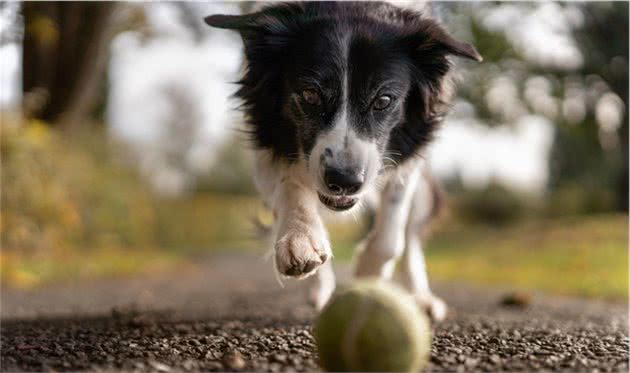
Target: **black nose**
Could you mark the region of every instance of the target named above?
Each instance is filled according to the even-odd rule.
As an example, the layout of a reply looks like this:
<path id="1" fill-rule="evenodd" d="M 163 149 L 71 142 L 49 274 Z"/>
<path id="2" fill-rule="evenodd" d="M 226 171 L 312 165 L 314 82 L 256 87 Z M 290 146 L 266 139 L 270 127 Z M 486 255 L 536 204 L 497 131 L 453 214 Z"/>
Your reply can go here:
<path id="1" fill-rule="evenodd" d="M 324 175 L 324 181 L 329 191 L 336 195 L 347 194 L 354 194 L 360 189 L 364 182 L 364 173 L 357 170 L 349 169 L 326 168 Z"/>

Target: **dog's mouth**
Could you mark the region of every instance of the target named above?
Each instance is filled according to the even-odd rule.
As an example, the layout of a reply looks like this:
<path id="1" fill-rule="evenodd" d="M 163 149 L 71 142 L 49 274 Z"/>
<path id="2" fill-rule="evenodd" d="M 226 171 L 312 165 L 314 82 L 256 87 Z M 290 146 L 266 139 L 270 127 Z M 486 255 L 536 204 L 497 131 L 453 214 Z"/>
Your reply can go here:
<path id="1" fill-rule="evenodd" d="M 325 206 L 334 211 L 343 211 L 347 210 L 351 208 L 358 202 L 359 198 L 355 197 L 347 196 L 344 195 L 340 196 L 328 196 L 318 192 L 319 199 Z"/>

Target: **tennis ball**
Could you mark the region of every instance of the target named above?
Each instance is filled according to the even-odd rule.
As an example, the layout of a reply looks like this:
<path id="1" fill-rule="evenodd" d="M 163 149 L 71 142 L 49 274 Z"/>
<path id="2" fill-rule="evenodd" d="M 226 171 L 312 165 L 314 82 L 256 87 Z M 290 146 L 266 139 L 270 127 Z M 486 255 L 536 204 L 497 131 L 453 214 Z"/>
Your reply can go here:
<path id="1" fill-rule="evenodd" d="M 376 280 L 361 280 L 337 291 L 317 318 L 314 327 L 314 336 L 319 353 L 320 363 L 326 371 L 348 371 L 417 372 L 425 366 L 429 356 L 431 345 L 431 333 L 430 322 L 425 314 L 421 313 L 409 293 L 392 284 Z"/>

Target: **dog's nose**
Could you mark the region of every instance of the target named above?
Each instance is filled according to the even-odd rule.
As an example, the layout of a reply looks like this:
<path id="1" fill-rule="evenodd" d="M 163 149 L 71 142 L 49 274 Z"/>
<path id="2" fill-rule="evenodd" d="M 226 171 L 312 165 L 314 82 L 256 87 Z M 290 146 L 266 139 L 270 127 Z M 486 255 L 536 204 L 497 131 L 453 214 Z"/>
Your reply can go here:
<path id="1" fill-rule="evenodd" d="M 364 172 L 357 170 L 332 168 L 328 167 L 324 173 L 324 181 L 329 191 L 335 195 L 348 194 L 354 194 L 360 189 L 364 182 Z"/>

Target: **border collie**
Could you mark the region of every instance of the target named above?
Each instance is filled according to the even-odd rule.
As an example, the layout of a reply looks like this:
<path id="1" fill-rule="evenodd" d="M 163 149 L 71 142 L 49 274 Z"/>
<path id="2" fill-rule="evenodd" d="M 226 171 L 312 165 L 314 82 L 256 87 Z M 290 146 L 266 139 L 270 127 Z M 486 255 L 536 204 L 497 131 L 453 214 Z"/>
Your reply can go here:
<path id="1" fill-rule="evenodd" d="M 295 2 L 286 4 L 273 3 L 257 12 L 244 15 L 214 15 L 204 18 L 209 26 L 239 31 L 245 46 L 246 66 L 236 97 L 241 98 L 256 149 L 255 183 L 274 217 L 273 234 L 275 267 L 281 275 L 299 278 L 316 275 L 310 298 L 321 309 L 334 290 L 335 281 L 331 263 L 332 251 L 322 218 L 325 211 L 352 211 L 368 199 L 377 202 L 375 222 L 371 232 L 357 252 L 355 275 L 391 278 L 397 264 L 402 282 L 415 296 L 419 304 L 436 320 L 444 319 L 447 307 L 429 288 L 419 234 L 435 208 L 433 187 L 421 155 L 446 111 L 450 94 L 450 55 L 481 61 L 480 55 L 471 45 L 455 40 L 433 19 L 418 12 L 379 2 Z"/>

